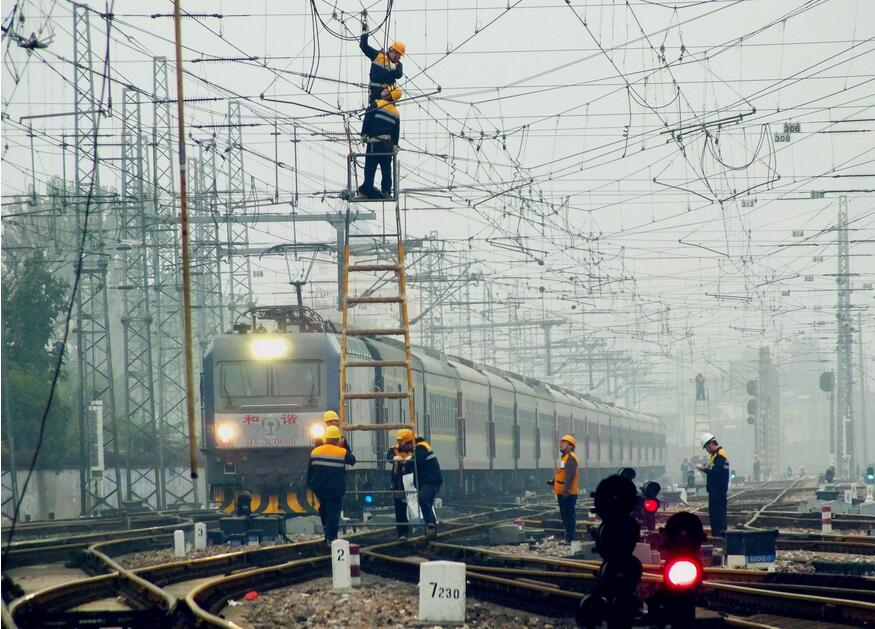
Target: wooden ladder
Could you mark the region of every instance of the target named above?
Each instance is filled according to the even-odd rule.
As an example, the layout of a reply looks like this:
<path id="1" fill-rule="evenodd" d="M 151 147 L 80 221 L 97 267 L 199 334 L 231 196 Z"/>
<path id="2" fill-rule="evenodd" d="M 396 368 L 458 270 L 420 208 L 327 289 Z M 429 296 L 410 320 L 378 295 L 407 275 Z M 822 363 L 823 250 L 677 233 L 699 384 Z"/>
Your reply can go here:
<path id="1" fill-rule="evenodd" d="M 406 289 L 405 254 L 402 233 L 396 174 L 395 213 L 395 233 L 363 234 L 350 235 L 350 212 L 348 207 L 345 234 L 342 304 L 342 332 L 340 366 L 340 395 L 339 414 L 343 431 L 385 431 L 409 428 L 415 432 L 415 412 L 410 331 Z M 346 418 L 346 401 L 362 399 L 408 399 L 409 423 L 347 423 Z M 348 368 L 406 367 L 407 391 L 346 391 Z M 365 336 L 403 336 L 404 350 L 404 360 L 349 360 L 347 352 L 349 337 L 360 337 Z M 394 237 L 396 258 L 383 261 L 355 264 L 351 263 L 350 237 L 355 238 L 381 238 L 387 241 Z M 350 295 L 350 273 L 392 272 L 397 282 L 397 295 Z M 396 327 L 349 328 L 349 309 L 359 304 L 383 304 L 397 307 L 397 313 L 387 313 L 386 320 L 392 319 L 399 322 Z"/>

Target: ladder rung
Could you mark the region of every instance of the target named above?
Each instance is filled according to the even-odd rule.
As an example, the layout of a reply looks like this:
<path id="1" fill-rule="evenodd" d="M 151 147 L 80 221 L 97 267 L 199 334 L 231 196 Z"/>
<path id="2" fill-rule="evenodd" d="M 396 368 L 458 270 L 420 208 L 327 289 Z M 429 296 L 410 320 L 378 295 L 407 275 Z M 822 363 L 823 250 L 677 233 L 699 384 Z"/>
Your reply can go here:
<path id="1" fill-rule="evenodd" d="M 346 399 L 405 399 L 409 397 L 408 391 L 376 391 L 374 392 L 346 393 L 342 396 Z"/>
<path id="2" fill-rule="evenodd" d="M 351 272 L 360 271 L 401 271 L 401 268 L 399 264 L 380 264 L 362 264 L 350 265 L 347 270 Z"/>
<path id="3" fill-rule="evenodd" d="M 359 329 L 347 329 L 345 333 L 349 336 L 379 336 L 402 335 L 406 335 L 407 331 L 403 328 L 361 328 Z"/>
<path id="4" fill-rule="evenodd" d="M 413 425 L 409 424 L 354 424 L 352 425 L 344 424 L 343 429 L 345 431 L 387 431 L 389 430 L 414 429 Z"/>
<path id="5" fill-rule="evenodd" d="M 365 234 L 348 234 L 348 238 L 385 238 L 389 237 L 398 238 L 398 233 L 367 233 Z"/>
<path id="6" fill-rule="evenodd" d="M 345 364 L 347 368 L 356 367 L 403 367 L 408 364 L 406 360 L 366 360 L 362 361 L 350 361 Z"/>
<path id="7" fill-rule="evenodd" d="M 402 303 L 402 296 L 358 296 L 356 297 L 348 297 L 346 301 L 350 304 L 384 303 Z"/>

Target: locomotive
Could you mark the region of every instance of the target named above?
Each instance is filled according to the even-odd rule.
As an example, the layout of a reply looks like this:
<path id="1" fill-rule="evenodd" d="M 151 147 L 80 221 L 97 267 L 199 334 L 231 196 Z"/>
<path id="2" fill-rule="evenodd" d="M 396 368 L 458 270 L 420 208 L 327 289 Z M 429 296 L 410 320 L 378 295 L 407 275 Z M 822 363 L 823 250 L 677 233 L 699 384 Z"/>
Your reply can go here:
<path id="1" fill-rule="evenodd" d="M 615 406 L 576 392 L 534 379 L 421 347 L 413 347 L 414 393 L 417 431 L 436 449 L 445 478 L 442 494 L 446 497 L 495 495 L 544 488 L 557 462 L 557 437 L 570 432 L 576 436 L 581 467 L 581 487 L 593 488 L 598 481 L 621 467 L 635 467 L 644 478 L 664 473 L 665 434 L 660 418 Z M 252 325 L 236 325 L 234 332 L 215 337 L 204 356 L 201 375 L 202 423 L 206 476 L 211 498 L 224 512 L 234 512 L 239 494 L 247 492 L 253 514 L 313 514 L 315 501 L 305 484 L 309 453 L 324 429 L 320 416 L 327 409 L 339 409 L 340 332 L 311 309 L 300 305 L 252 308 Z M 351 495 L 388 487 L 388 466 L 383 457 L 395 434 L 379 431 L 348 431 L 345 436 L 360 462 L 346 474 Z M 369 399 L 347 401 L 346 423 L 408 423 L 407 400 Z M 382 366 L 350 372 L 349 390 L 406 391 L 406 368 Z M 348 356 L 363 360 L 403 360 L 404 344 L 387 337 L 347 337 Z"/>

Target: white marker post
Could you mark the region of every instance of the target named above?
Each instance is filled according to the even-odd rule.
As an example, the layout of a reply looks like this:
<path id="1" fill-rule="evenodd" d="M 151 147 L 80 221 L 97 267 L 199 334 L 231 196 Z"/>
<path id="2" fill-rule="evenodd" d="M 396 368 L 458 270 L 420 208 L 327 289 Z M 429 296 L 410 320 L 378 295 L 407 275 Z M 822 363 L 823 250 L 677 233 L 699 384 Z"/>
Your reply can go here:
<path id="1" fill-rule="evenodd" d="M 350 543 L 349 545 L 350 559 L 350 574 L 352 587 L 360 587 L 362 583 L 360 563 L 359 545 Z"/>
<path id="2" fill-rule="evenodd" d="M 832 512 L 830 506 L 823 506 L 821 519 L 822 525 L 822 533 L 832 533 Z"/>
<path id="3" fill-rule="evenodd" d="M 350 545 L 348 541 L 340 539 L 332 541 L 331 546 L 332 580 L 334 589 L 348 589 L 352 587 L 350 553 Z"/>
<path id="4" fill-rule="evenodd" d="M 184 557 L 186 554 L 185 535 L 183 530 L 174 530 L 174 553 L 175 557 Z"/>
<path id="5" fill-rule="evenodd" d="M 206 523 L 200 522 L 194 524 L 194 546 L 195 550 L 202 550 L 206 549 L 207 543 L 207 530 Z"/>
<path id="6" fill-rule="evenodd" d="M 461 624 L 465 622 L 466 592 L 465 563 L 445 561 L 431 561 L 420 564 L 419 599 L 419 620 L 429 623 L 457 623 Z"/>

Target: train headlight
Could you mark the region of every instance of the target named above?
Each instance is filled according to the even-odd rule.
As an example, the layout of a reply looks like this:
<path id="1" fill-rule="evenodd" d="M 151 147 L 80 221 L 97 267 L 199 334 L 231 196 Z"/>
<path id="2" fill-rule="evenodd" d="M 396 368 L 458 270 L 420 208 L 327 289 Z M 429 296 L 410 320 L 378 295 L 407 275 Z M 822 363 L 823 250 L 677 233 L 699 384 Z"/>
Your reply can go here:
<path id="1" fill-rule="evenodd" d="M 310 436 L 314 439 L 319 439 L 323 437 L 326 429 L 324 424 L 320 422 L 312 424 L 309 429 Z"/>
<path id="2" fill-rule="evenodd" d="M 284 338 L 272 336 L 260 336 L 252 339 L 250 346 L 251 355 L 256 360 L 274 360 L 284 357 L 289 354 L 290 348 L 288 341 Z"/>
<path id="3" fill-rule="evenodd" d="M 230 423 L 224 423 L 216 425 L 216 436 L 221 443 L 230 443 L 236 435 L 237 431 L 236 427 Z"/>

